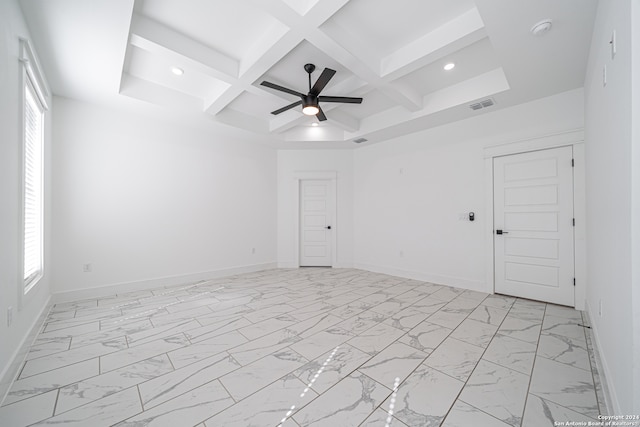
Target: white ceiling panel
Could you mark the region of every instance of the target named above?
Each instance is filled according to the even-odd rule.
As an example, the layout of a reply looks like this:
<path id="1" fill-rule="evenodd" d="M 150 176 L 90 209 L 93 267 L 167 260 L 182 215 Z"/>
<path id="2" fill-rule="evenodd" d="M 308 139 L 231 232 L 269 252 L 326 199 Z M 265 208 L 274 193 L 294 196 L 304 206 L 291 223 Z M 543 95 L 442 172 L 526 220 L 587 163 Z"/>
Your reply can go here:
<path id="1" fill-rule="evenodd" d="M 352 41 L 360 43 L 366 43 L 381 58 L 390 54 L 396 50 L 431 32 L 452 19 L 475 7 L 473 0 L 431 0 L 427 1 L 405 0 L 351 0 L 337 13 L 332 17 L 329 23 L 339 26 L 349 37 L 343 41 L 348 43 Z M 331 28 L 326 30 L 331 36 Z"/>
<path id="2" fill-rule="evenodd" d="M 338 111 L 344 111 L 353 116 L 360 119 L 365 118 L 384 111 L 397 105 L 389 98 L 381 92 L 376 90 L 371 90 L 361 95 L 364 99 L 362 104 L 356 106 L 346 105 L 343 107 L 338 106 Z"/>
<path id="3" fill-rule="evenodd" d="M 178 64 L 160 55 L 155 55 L 142 49 L 133 47 L 130 51 L 130 60 L 128 67 L 125 71 L 132 76 L 199 98 L 208 98 L 213 96 L 224 88 L 228 86 L 226 83 L 212 77 L 204 74 L 198 70 L 191 68 L 182 64 Z M 177 75 L 172 72 L 173 66 L 177 66 L 184 71 L 184 75 Z"/>
<path id="4" fill-rule="evenodd" d="M 185 1 L 167 0 L 144 0 L 136 2 L 136 11 L 140 14 L 167 26 L 183 34 L 232 58 L 239 60 L 259 41 L 263 34 L 279 23 L 274 18 L 242 1 L 216 0 L 189 0 Z"/>
<path id="5" fill-rule="evenodd" d="M 496 68 L 501 67 L 489 38 L 484 39 L 444 57 L 401 78 L 399 82 L 412 88 L 423 96 L 438 90 L 458 83 Z M 443 69 L 447 63 L 452 63 L 456 66 L 451 70 L 447 71 Z"/>
<path id="6" fill-rule="evenodd" d="M 35 0 L 21 0 L 21 5 L 31 31 L 39 55 L 54 93 L 73 98 L 100 102 L 118 92 L 124 57 L 127 47 L 128 31 L 135 0 L 96 0 L 92 1 L 62 0 L 47 1 Z"/>
<path id="7" fill-rule="evenodd" d="M 244 92 L 229 104 L 228 108 L 244 113 L 263 120 L 267 120 L 271 118 L 270 112 L 282 107 L 287 102 L 283 102 L 281 99 L 274 97 L 261 96 L 249 93 L 250 92 Z"/>
<path id="8" fill-rule="evenodd" d="M 333 93 L 332 88 L 338 86 L 354 75 L 351 72 L 337 61 L 326 53 L 317 48 L 307 41 L 302 41 L 276 64 L 272 67 L 261 77 L 256 81 L 256 85 L 265 80 L 284 86 L 303 93 L 308 93 L 308 75 L 304 69 L 305 64 L 310 63 L 315 65 L 316 69 L 310 77 L 312 86 L 325 68 L 336 70 L 336 73 L 324 90 L 322 95 L 350 96 L 349 94 L 343 93 Z M 292 95 L 286 94 L 281 95 L 292 102 L 296 100 Z M 274 91 L 275 95 L 282 93 Z"/>

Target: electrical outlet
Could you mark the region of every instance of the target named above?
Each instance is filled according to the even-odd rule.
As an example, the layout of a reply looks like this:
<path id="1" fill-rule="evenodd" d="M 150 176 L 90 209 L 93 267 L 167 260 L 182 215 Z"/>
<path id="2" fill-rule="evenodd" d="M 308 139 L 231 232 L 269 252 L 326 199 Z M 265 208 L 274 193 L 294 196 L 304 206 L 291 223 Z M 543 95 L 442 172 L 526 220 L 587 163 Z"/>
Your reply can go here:
<path id="1" fill-rule="evenodd" d="M 251 253 L 254 254 L 256 253 L 256 249 L 254 246 L 251 250 Z"/>
<path id="2" fill-rule="evenodd" d="M 91 272 L 92 272 L 92 264 L 90 263 L 85 263 L 87 264 L 83 264 L 82 271 L 86 273 Z"/>
<path id="3" fill-rule="evenodd" d="M 404 257 L 404 252 L 402 249 L 399 253 L 400 257 Z"/>
<path id="4" fill-rule="evenodd" d="M 11 306 L 10 305 L 7 309 L 7 327 L 10 327 L 12 323 L 13 317 L 13 307 Z"/>

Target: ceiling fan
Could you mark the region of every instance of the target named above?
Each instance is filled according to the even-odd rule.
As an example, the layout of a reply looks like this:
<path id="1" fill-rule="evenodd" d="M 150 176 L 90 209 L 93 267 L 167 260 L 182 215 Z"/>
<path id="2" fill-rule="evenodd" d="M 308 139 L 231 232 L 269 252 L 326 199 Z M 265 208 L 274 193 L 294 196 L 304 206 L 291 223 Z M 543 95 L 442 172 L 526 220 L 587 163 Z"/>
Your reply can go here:
<path id="1" fill-rule="evenodd" d="M 323 102 L 348 103 L 360 104 L 364 98 L 348 97 L 326 96 L 320 96 L 320 93 L 336 73 L 334 69 L 325 68 L 313 86 L 311 86 L 311 75 L 316 68 L 314 64 L 306 64 L 303 69 L 308 73 L 309 83 L 309 91 L 306 95 L 270 82 L 262 81 L 261 85 L 300 97 L 300 101 L 295 102 L 277 110 L 271 112 L 271 114 L 276 115 L 302 104 L 302 114 L 309 115 L 316 115 L 319 121 L 328 120 L 318 103 Z"/>

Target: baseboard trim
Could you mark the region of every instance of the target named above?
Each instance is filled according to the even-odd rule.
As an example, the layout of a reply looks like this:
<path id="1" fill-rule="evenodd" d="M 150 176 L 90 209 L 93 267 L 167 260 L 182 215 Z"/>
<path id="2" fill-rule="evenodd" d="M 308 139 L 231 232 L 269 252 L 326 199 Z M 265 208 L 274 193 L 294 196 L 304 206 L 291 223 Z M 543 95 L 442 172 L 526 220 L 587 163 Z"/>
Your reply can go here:
<path id="1" fill-rule="evenodd" d="M 142 290 L 153 288 L 173 286 L 194 282 L 229 276 L 239 274 L 255 272 L 277 268 L 278 264 L 274 262 L 234 267 L 204 272 L 150 279 L 138 281 L 126 282 L 107 285 L 88 289 L 84 289 L 69 291 L 55 292 L 52 296 L 52 302 L 57 303 L 81 300 L 102 297 L 126 292 Z"/>
<path id="2" fill-rule="evenodd" d="M 286 269 L 295 269 L 299 268 L 299 264 L 295 262 L 278 262 L 277 264 L 277 268 Z"/>
<path id="3" fill-rule="evenodd" d="M 466 279 L 457 277 L 437 275 L 427 273 L 408 270 L 397 269 L 391 267 L 374 265 L 363 263 L 354 263 L 353 268 L 379 273 L 438 284 L 456 287 L 464 289 L 482 292 L 492 293 L 492 290 L 488 290 L 484 281 Z"/>
<path id="4" fill-rule="evenodd" d="M 596 368 L 600 377 L 606 408 L 608 415 L 622 414 L 615 390 L 609 379 L 611 378 L 610 372 L 607 361 L 603 356 L 600 350 L 602 348 L 597 327 L 593 319 L 591 308 L 587 300 L 586 307 L 586 311 L 589 321 L 590 329 L 592 337 L 592 345 L 596 362 Z"/>
<path id="5" fill-rule="evenodd" d="M 288 261 L 286 262 L 278 262 L 277 264 L 277 268 L 288 269 L 295 269 L 300 268 L 299 264 L 295 262 Z M 352 263 L 348 262 L 344 263 L 345 262 L 337 262 L 332 266 L 330 267 L 334 268 L 338 268 L 340 269 L 349 268 L 354 268 Z"/>
<path id="6" fill-rule="evenodd" d="M 340 269 L 347 269 L 354 268 L 352 263 L 348 262 L 346 263 L 335 263 L 337 264 L 333 265 L 333 268 Z"/>
<path id="7" fill-rule="evenodd" d="M 30 348 L 41 329 L 52 306 L 52 298 L 50 295 L 40 312 L 23 338 L 18 347 L 12 355 L 8 364 L 0 374 L 0 404 L 3 402 L 11 386 L 19 373 L 20 368 L 26 357 Z"/>

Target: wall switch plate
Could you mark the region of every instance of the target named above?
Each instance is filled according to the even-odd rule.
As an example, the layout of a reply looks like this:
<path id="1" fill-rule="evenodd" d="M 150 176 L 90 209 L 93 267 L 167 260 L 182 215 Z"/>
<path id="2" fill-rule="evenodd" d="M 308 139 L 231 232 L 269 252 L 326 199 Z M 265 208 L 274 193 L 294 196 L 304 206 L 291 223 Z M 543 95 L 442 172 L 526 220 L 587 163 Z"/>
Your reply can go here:
<path id="1" fill-rule="evenodd" d="M 13 307 L 11 306 L 10 305 L 7 309 L 7 327 L 10 327 L 12 323 L 13 317 Z"/>
<path id="2" fill-rule="evenodd" d="M 601 318 L 602 314 L 602 300 L 599 300 L 598 314 Z"/>
<path id="3" fill-rule="evenodd" d="M 607 68 L 606 63 L 603 67 L 603 87 L 606 87 L 607 83 Z"/>

